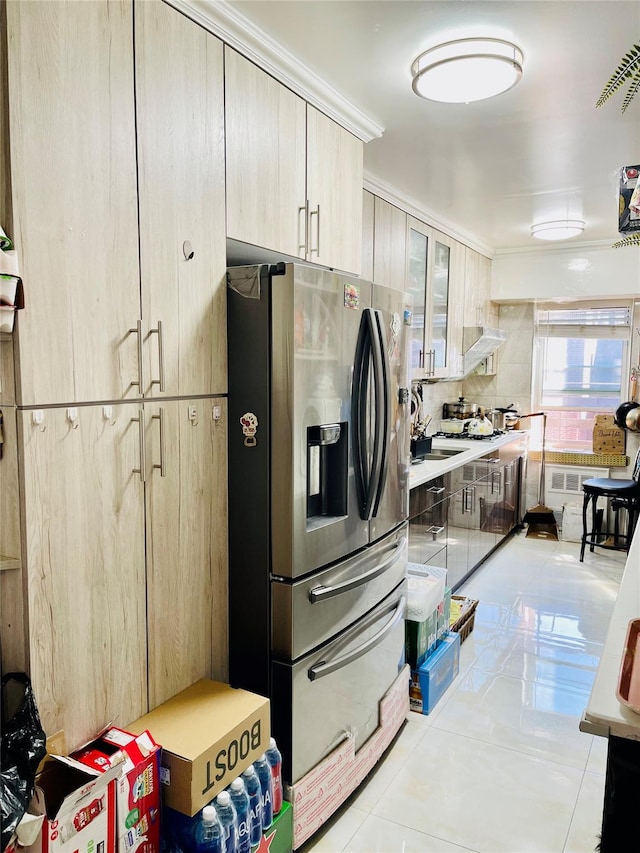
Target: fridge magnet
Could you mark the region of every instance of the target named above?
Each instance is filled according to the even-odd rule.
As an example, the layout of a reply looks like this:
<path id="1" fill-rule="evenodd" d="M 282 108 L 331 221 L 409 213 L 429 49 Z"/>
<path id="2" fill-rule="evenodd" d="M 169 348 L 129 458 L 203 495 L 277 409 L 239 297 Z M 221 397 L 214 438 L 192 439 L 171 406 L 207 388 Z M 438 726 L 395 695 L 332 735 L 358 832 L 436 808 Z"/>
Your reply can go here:
<path id="1" fill-rule="evenodd" d="M 258 423 L 258 419 L 253 412 L 247 412 L 239 419 L 242 426 L 242 430 L 245 437 L 244 444 L 247 447 L 253 447 L 257 445 L 256 435 Z"/>
<path id="2" fill-rule="evenodd" d="M 357 309 L 359 306 L 359 288 L 356 286 L 349 283 L 345 283 L 344 288 L 344 305 L 346 308 Z"/>

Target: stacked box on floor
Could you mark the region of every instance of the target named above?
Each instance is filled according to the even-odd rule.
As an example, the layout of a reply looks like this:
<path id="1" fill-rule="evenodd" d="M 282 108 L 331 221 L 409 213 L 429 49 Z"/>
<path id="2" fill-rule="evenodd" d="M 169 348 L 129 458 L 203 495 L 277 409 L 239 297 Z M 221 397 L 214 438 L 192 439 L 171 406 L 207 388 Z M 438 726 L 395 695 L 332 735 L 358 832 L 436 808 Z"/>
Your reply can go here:
<path id="1" fill-rule="evenodd" d="M 460 640 L 458 633 L 449 632 L 435 651 L 429 655 L 417 671 L 412 671 L 411 675 L 410 696 L 410 706 L 412 710 L 427 715 L 431 713 L 459 672 L 459 662 Z"/>
<path id="2" fill-rule="evenodd" d="M 446 569 L 419 564 L 408 563 L 408 601 L 405 625 L 405 658 L 411 669 L 417 669 L 428 655 L 436 646 L 438 639 L 447 629 L 447 624 L 443 628 L 437 614 L 439 609 L 443 612 L 445 593 Z"/>

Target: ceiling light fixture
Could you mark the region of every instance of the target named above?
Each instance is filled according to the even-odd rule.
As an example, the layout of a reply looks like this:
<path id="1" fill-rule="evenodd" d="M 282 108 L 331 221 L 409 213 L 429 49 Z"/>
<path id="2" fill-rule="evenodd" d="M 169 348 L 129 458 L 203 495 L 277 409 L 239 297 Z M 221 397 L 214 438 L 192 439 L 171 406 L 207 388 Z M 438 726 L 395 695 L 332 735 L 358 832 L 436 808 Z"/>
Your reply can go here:
<path id="1" fill-rule="evenodd" d="M 567 220 L 550 221 L 541 223 L 531 226 L 531 236 L 544 240 L 562 240 L 577 236 L 584 231 L 585 222 L 580 220 Z"/>
<path id="2" fill-rule="evenodd" d="M 495 38 L 466 38 L 448 42 L 431 48 L 420 55 L 412 64 L 413 90 L 417 95 L 426 99 L 449 103 L 467 103 L 492 97 L 510 89 L 518 83 L 522 76 L 523 53 L 514 43 Z"/>

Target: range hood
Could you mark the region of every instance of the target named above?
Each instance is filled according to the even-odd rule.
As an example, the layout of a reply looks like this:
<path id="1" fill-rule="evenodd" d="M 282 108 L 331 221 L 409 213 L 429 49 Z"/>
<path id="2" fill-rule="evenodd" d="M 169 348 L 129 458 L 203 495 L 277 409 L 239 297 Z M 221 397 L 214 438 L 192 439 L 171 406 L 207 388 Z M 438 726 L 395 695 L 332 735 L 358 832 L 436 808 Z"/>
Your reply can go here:
<path id="1" fill-rule="evenodd" d="M 506 340 L 506 331 L 497 328 L 485 327 L 465 327 L 463 331 L 463 377 L 468 376 L 479 364 L 496 351 L 499 346 Z"/>

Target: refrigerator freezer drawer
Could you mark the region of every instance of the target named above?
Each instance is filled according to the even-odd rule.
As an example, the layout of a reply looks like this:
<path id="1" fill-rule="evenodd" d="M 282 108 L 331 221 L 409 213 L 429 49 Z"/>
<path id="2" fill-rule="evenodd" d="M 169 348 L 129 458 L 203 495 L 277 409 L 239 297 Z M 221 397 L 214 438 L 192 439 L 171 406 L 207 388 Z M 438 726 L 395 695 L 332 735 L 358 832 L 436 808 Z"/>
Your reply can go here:
<path id="1" fill-rule="evenodd" d="M 338 745 L 348 731 L 353 733 L 357 751 L 378 727 L 378 703 L 393 682 L 404 662 L 404 615 L 406 607 L 406 581 L 404 581 L 370 613 L 364 616 L 338 637 L 294 664 L 273 662 L 272 720 L 276 739 L 283 744 L 283 773 L 286 782 L 293 784 L 315 766 Z"/>
<path id="2" fill-rule="evenodd" d="M 288 660 L 295 660 L 335 636 L 370 610 L 396 587 L 405 576 L 408 547 L 407 525 L 405 524 L 384 539 L 354 556 L 303 580 L 292 583 L 272 580 L 272 652 L 274 656 Z"/>

